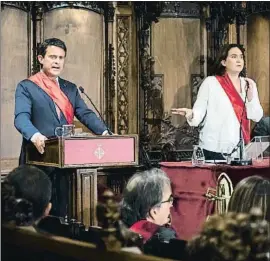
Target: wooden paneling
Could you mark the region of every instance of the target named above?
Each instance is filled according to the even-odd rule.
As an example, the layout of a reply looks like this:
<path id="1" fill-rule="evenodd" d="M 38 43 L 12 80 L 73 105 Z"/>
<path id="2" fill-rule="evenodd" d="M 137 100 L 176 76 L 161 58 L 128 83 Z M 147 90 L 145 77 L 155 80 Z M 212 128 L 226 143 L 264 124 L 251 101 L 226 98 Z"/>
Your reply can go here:
<path id="1" fill-rule="evenodd" d="M 27 26 L 27 21 L 28 17 L 27 13 L 19 9 L 11 8 L 6 6 L 1 12 L 1 164 L 1 168 L 4 172 L 14 168 L 17 164 L 20 151 L 21 141 L 22 139 L 20 133 L 14 128 L 14 123 L 15 90 L 18 83 L 22 80 L 28 78 L 28 49 Z"/>
<path id="2" fill-rule="evenodd" d="M 160 258 L 148 255 L 136 254 L 118 250 L 110 250 L 108 251 L 97 249 L 96 245 L 67 238 L 56 236 L 48 236 L 23 229 L 15 229 L 4 227 L 1 229 L 2 241 L 2 251 L 1 260 L 6 261 L 22 260 L 35 261 L 51 260 L 66 261 L 125 261 L 166 261 L 171 259 Z M 113 236 L 110 245 L 114 246 Z"/>
<path id="3" fill-rule="evenodd" d="M 247 67 L 248 77 L 254 79 L 257 84 L 259 95 L 260 101 L 263 107 L 265 116 L 270 116 L 269 108 L 269 93 L 270 83 L 269 79 L 270 71 L 270 66 L 269 62 L 270 56 L 269 57 L 270 47 L 269 40 L 270 22 L 269 18 L 267 18 L 259 14 L 255 14 L 250 16 L 248 20 L 247 31 L 247 44 L 248 48 L 247 63 Z"/>
<path id="4" fill-rule="evenodd" d="M 200 47 L 200 19 L 178 18 L 161 18 L 158 24 L 153 24 L 152 37 L 152 56 L 154 57 L 155 61 L 154 69 L 156 74 L 164 74 L 164 112 L 170 112 L 171 108 L 176 107 L 191 107 L 191 74 L 200 73 L 200 56 L 201 52 Z M 185 121 L 185 117 L 173 116 L 172 121 L 173 124 L 181 124 Z"/>
<path id="5" fill-rule="evenodd" d="M 67 57 L 64 71 L 62 75 L 63 78 L 75 83 L 77 87 L 82 86 L 84 87 L 86 93 L 88 94 L 99 110 L 103 110 L 102 106 L 103 102 L 103 31 L 103 16 L 94 12 L 86 10 L 78 9 L 62 8 L 64 9 L 56 9 L 44 14 L 44 38 L 56 37 L 64 41 L 67 46 Z M 89 101 L 82 95 L 83 98 L 89 107 L 93 109 L 93 108 Z"/>
<path id="6" fill-rule="evenodd" d="M 78 169 L 74 171 L 74 175 L 71 175 L 72 185 L 72 195 L 70 199 L 72 210 L 71 208 L 72 213 L 72 217 L 81 222 L 87 227 L 92 226 L 96 226 L 97 224 L 96 216 L 97 196 L 97 169 Z"/>

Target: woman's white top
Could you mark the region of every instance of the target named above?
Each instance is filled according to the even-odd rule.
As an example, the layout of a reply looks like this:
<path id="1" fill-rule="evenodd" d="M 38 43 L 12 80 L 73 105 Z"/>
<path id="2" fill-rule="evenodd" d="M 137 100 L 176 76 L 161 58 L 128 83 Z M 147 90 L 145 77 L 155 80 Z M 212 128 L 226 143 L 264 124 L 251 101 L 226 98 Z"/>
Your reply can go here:
<path id="1" fill-rule="evenodd" d="M 196 102 L 193 107 L 193 116 L 192 120 L 187 120 L 190 126 L 198 126 L 202 121 L 205 115 L 204 124 L 199 136 L 199 145 L 203 148 L 215 152 L 220 152 L 224 153 L 229 152 L 228 148 L 232 149 L 239 143 L 240 125 L 230 100 L 215 76 L 209 76 L 204 80 L 199 89 Z M 255 82 L 253 82 L 254 87 L 253 90 L 253 98 L 250 102 L 246 99 L 247 118 L 256 122 L 257 122 L 263 117 L 263 110 L 259 100 L 257 88 Z M 241 88 L 242 93 L 240 95 L 244 102 L 245 101 L 246 91 L 245 92 L 246 80 L 240 76 Z"/>

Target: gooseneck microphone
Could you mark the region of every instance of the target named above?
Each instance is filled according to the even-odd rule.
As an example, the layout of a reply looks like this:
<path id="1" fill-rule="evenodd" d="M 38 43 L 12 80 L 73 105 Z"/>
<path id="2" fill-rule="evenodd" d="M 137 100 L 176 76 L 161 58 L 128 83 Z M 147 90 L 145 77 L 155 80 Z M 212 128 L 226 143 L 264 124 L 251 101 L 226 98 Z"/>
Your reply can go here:
<path id="1" fill-rule="evenodd" d="M 99 111 L 96 107 L 94 103 L 93 103 L 91 99 L 85 92 L 83 87 L 81 86 L 80 85 L 79 89 L 81 93 L 85 95 L 95 109 L 99 116 L 102 121 L 106 127 L 109 134 L 112 135 L 113 135 L 113 134 L 109 128 L 108 127 L 104 120 Z"/>
<path id="2" fill-rule="evenodd" d="M 250 160 L 243 159 L 244 149 L 244 143 L 242 127 L 243 123 L 243 119 L 246 103 L 247 98 L 247 94 L 249 87 L 249 83 L 246 79 L 246 89 L 244 103 L 242 110 L 242 112 L 240 122 L 239 137 L 239 141 L 235 148 L 234 148 L 230 154 L 230 155 L 233 154 L 239 147 L 239 160 L 233 160 L 231 161 L 231 165 L 239 166 L 252 165 L 252 161 Z"/>

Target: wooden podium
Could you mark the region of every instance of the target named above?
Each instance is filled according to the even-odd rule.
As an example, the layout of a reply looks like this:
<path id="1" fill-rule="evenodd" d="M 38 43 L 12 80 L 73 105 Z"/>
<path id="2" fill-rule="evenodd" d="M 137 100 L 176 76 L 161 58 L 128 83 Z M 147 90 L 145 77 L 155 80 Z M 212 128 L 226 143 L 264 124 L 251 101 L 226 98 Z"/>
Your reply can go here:
<path id="1" fill-rule="evenodd" d="M 87 227 L 97 225 L 96 216 L 97 194 L 97 169 L 101 167 L 134 166 L 138 165 L 138 135 L 125 135 L 103 136 L 91 136 L 86 134 L 69 137 L 52 138 L 46 141 L 44 154 L 39 153 L 32 143 L 27 146 L 26 159 L 27 164 L 60 168 L 65 169 L 69 180 L 69 218 L 74 218 L 82 223 Z"/>

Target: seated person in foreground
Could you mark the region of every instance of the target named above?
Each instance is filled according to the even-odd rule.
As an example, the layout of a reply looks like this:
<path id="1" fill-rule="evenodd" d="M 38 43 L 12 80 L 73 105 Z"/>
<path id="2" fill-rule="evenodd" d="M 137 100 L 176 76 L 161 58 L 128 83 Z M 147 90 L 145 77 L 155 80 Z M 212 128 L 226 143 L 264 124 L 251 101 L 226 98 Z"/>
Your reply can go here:
<path id="1" fill-rule="evenodd" d="M 257 123 L 256 124 L 252 131 L 251 136 L 251 138 L 254 138 L 256 136 L 270 136 L 270 118 L 269 116 L 267 117 L 262 117 L 262 119 Z"/>
<path id="2" fill-rule="evenodd" d="M 187 261 L 268 261 L 270 245 L 269 230 L 269 226 L 268 221 L 264 220 L 259 209 L 253 209 L 250 214 L 238 213 L 227 213 L 219 216 L 217 215 L 210 217 L 208 221 L 204 225 L 202 232 L 188 243 L 187 252 L 188 250 L 188 257 Z"/>
<path id="3" fill-rule="evenodd" d="M 170 208 L 172 207 L 173 199 L 170 180 L 162 170 L 155 168 L 154 169 L 145 171 L 140 173 L 137 173 L 130 178 L 123 194 L 123 199 L 121 203 L 121 217 L 123 222 L 129 227 L 131 231 L 135 232 L 141 235 L 143 239 L 143 252 L 146 254 L 151 254 L 155 255 L 155 244 L 157 242 L 168 242 L 172 239 L 176 238 L 176 232 L 168 225 L 170 222 Z"/>
<path id="4" fill-rule="evenodd" d="M 23 229 L 27 229 L 33 231 L 38 231 L 37 226 L 38 223 L 41 219 L 49 214 L 51 207 L 50 198 L 51 200 L 52 186 L 50 179 L 43 171 L 33 166 L 23 165 L 11 171 L 1 185 L 1 211 L 2 209 L 1 217 L 3 225 L 7 225 L 16 226 Z"/>
<path id="5" fill-rule="evenodd" d="M 270 136 L 270 117 L 268 116 L 269 117 L 264 117 L 257 123 L 256 124 L 253 129 L 251 133 L 251 139 L 252 139 L 257 136 Z M 263 153 L 263 156 L 266 157 L 270 157 L 270 147 L 269 145 Z"/>
<path id="6" fill-rule="evenodd" d="M 246 178 L 245 178 L 238 183 L 235 188 L 230 199 L 228 207 L 228 212 L 245 213 L 249 213 L 253 207 L 259 208 L 262 210 L 264 219 L 270 222 L 270 180 L 266 178 L 259 176 L 251 176 Z"/>

